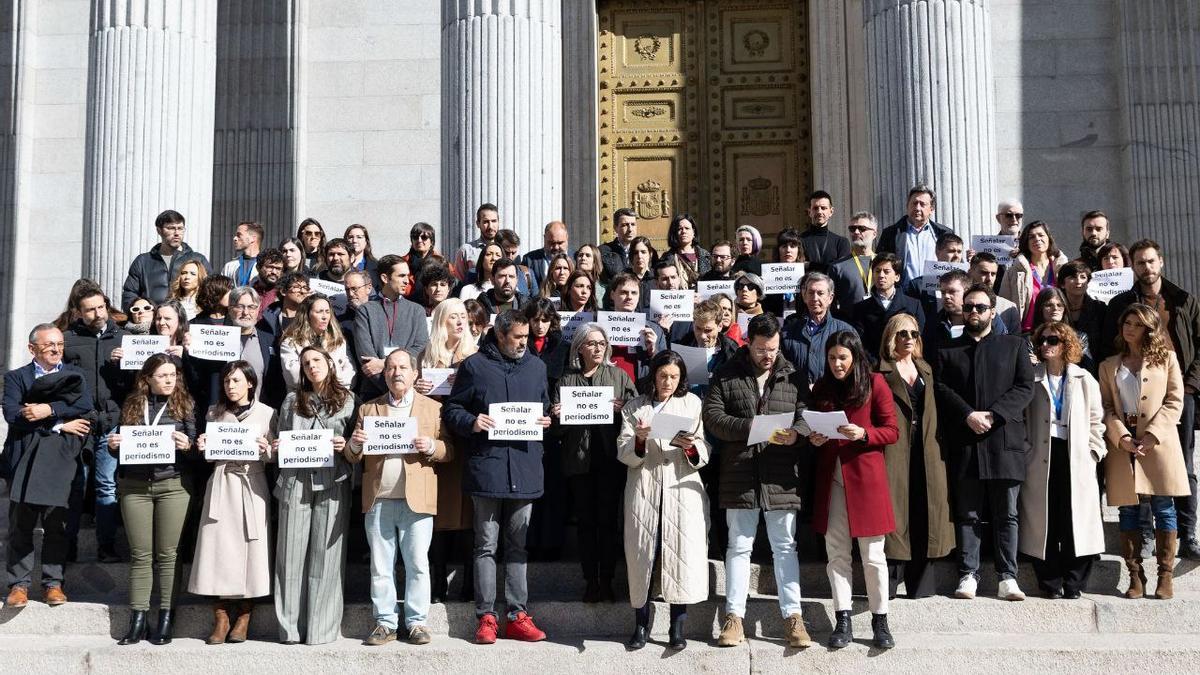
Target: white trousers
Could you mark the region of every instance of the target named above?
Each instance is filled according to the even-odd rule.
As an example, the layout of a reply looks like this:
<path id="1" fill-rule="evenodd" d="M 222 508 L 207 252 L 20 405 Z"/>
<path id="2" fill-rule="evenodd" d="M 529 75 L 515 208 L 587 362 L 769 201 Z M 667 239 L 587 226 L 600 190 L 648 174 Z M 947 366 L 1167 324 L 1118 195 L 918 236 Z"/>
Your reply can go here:
<path id="1" fill-rule="evenodd" d="M 834 476 L 831 487 L 828 522 L 825 542 L 828 560 L 827 573 L 832 591 L 835 611 L 852 610 L 852 543 L 840 462 L 836 461 L 834 469 Z M 863 564 L 870 611 L 874 614 L 886 614 L 888 610 L 888 570 L 884 547 L 885 535 L 858 538 L 860 554 Z"/>

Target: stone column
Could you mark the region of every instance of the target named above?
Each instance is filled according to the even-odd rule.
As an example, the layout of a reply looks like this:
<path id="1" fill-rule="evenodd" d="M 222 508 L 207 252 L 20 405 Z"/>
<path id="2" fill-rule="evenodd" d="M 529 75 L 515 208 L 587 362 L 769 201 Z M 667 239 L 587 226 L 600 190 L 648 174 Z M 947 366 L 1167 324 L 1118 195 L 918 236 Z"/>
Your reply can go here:
<path id="1" fill-rule="evenodd" d="M 1200 9 L 1193 0 L 1125 0 L 1119 3 L 1122 64 L 1120 71 L 1122 106 L 1127 125 L 1126 166 L 1130 195 L 1127 244 L 1145 236 L 1161 243 L 1168 261 L 1165 276 L 1192 293 L 1200 289 L 1200 247 L 1197 243 L 1196 223 L 1200 221 L 1200 39 Z"/>
<path id="2" fill-rule="evenodd" d="M 92 0 L 91 75 L 88 108 L 88 134 L 85 188 L 85 273 L 111 293 L 119 290 L 133 256 L 150 248 L 158 239 L 152 223 L 156 215 L 167 208 L 181 212 L 187 220 L 186 241 L 195 249 L 208 254 L 213 181 L 217 0 L 151 0 L 129 3 L 118 0 Z"/>
<path id="3" fill-rule="evenodd" d="M 989 10 L 984 0 L 864 0 L 864 15 L 869 116 L 874 182 L 874 206 L 883 227 L 903 215 L 907 190 L 918 182 L 934 187 L 938 198 L 936 220 L 950 226 L 968 242 L 971 234 L 994 233 L 995 153 Z"/>
<path id="4" fill-rule="evenodd" d="M 562 216 L 563 112 L 561 0 L 443 0 L 443 221 L 447 253 L 474 236 L 474 212 L 479 203 L 492 202 L 499 207 L 502 227 L 515 230 L 522 239 L 522 251 L 540 248 L 544 224 Z"/>

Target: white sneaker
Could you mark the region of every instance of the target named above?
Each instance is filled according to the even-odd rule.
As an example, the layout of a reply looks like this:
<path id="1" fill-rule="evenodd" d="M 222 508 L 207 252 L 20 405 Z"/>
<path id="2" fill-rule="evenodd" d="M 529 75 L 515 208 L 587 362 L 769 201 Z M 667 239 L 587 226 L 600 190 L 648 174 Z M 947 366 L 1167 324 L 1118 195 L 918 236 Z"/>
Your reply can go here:
<path id="1" fill-rule="evenodd" d="M 997 597 L 1000 599 L 1010 601 L 1023 601 L 1026 597 L 1019 587 L 1016 579 L 1005 579 L 999 582 Z"/>
<path id="2" fill-rule="evenodd" d="M 957 588 L 953 596 L 960 599 L 975 599 L 978 583 L 977 579 L 972 574 L 968 574 L 961 577 Z"/>

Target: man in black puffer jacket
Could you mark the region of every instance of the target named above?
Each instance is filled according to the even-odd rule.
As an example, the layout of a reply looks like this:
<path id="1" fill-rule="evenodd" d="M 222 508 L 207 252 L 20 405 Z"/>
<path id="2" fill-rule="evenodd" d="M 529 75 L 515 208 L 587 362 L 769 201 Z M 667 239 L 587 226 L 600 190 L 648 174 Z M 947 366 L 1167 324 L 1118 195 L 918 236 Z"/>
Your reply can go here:
<path id="1" fill-rule="evenodd" d="M 185 223 L 184 216 L 173 210 L 167 210 L 156 216 L 155 227 L 162 241 L 147 252 L 139 254 L 131 264 L 122 289 L 121 307 L 127 314 L 134 300 L 140 296 L 156 304 L 167 299 L 171 281 L 185 262 L 198 261 L 210 275 L 212 268 L 207 258 L 201 253 L 195 251 L 183 241 Z"/>

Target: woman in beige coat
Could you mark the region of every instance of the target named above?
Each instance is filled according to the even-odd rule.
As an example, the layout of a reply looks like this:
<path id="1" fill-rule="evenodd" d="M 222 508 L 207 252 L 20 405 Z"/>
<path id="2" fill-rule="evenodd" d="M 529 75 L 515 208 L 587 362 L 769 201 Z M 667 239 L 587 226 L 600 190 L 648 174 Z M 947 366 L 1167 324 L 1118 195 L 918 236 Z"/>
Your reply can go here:
<path id="1" fill-rule="evenodd" d="M 216 423 L 232 423 L 247 426 L 253 430 L 255 441 L 251 446 L 237 449 L 247 454 L 247 459 L 218 461 L 207 484 L 189 587 L 190 593 L 217 597 L 214 606 L 214 626 L 206 644 L 236 643 L 245 642 L 255 598 L 269 595 L 271 591 L 268 524 L 270 495 L 264 471 L 276 413 L 272 408 L 256 400 L 258 378 L 252 366 L 246 361 L 233 361 L 221 370 L 222 385 L 219 400 L 207 413 L 210 432 Z M 202 433 L 197 442 L 198 451 L 205 452 L 209 438 Z M 237 612 L 236 622 L 230 626 L 230 609 Z M 226 600 L 237 600 L 236 607 Z"/>
<path id="2" fill-rule="evenodd" d="M 704 601 L 708 596 L 707 547 L 708 511 L 707 496 L 698 471 L 708 462 L 710 449 L 704 439 L 700 399 L 688 392 L 687 372 L 682 358 L 670 350 L 657 353 L 649 363 L 648 392 L 629 401 L 622 410 L 622 428 L 617 440 L 618 460 L 629 466 L 624 494 L 624 545 L 631 604 L 635 609 L 636 628 L 627 646 L 633 649 L 644 647 L 648 638 L 652 576 L 659 567 L 661 594 L 671 609 L 669 647 L 682 650 L 686 645 L 683 634 L 687 605 Z M 653 417 L 661 414 L 693 419 L 693 427 L 670 438 L 657 438 L 651 433 Z"/>
<path id="3" fill-rule="evenodd" d="M 1125 597 L 1142 598 L 1145 592 L 1146 577 L 1142 567 L 1139 503 L 1148 501 L 1154 514 L 1158 579 L 1155 596 L 1164 599 L 1173 597 L 1173 569 L 1177 543 L 1177 521 L 1173 497 L 1189 495 L 1187 475 L 1177 431 L 1183 408 L 1184 383 L 1176 355 L 1166 341 L 1162 324 L 1155 310 L 1144 304 L 1137 303 L 1127 306 L 1118 319 L 1117 353 L 1100 364 L 1100 382 L 1109 452 L 1105 464 L 1107 498 L 1108 504 L 1119 506 L 1122 555 L 1129 570 L 1131 581 Z"/>
<path id="4" fill-rule="evenodd" d="M 1015 303 L 1020 314 L 1022 331 L 1027 334 L 1032 330 L 1034 319 L 1033 304 L 1041 289 L 1055 286 L 1058 268 L 1068 262 L 1067 258 L 1059 251 L 1047 224 L 1042 221 L 1035 221 L 1025 226 L 1018 239 L 1019 255 L 1012 261 L 1004 275 L 999 295 Z"/>
<path id="5" fill-rule="evenodd" d="M 1019 514 L 1019 550 L 1034 558 L 1033 566 L 1042 592 L 1049 598 L 1077 599 L 1086 583 L 1094 557 L 1105 549 L 1096 467 L 1107 453 L 1103 438 L 1103 410 L 1098 382 L 1078 364 L 1085 354 L 1082 342 L 1070 325 L 1056 320 L 1039 325 L 1032 337 L 1037 362 L 1034 369 L 1034 394 L 1025 415 L 1027 436 L 1031 446 L 1026 477 L 1020 491 Z"/>

